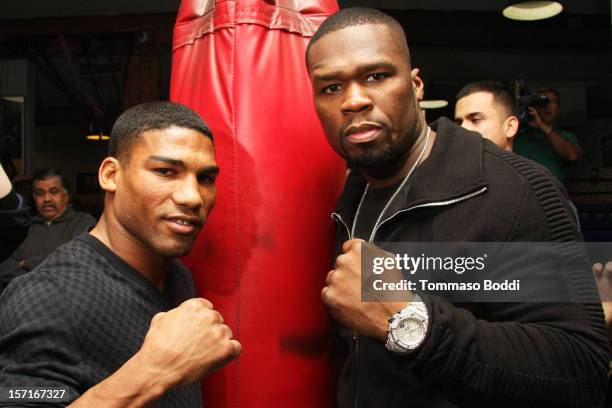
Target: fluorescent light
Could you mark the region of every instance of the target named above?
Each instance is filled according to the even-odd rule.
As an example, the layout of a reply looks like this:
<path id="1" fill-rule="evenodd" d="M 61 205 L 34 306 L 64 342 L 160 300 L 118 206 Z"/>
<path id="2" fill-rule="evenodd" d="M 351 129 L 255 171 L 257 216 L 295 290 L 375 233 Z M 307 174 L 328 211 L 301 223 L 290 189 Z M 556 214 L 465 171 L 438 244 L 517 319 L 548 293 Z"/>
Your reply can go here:
<path id="1" fill-rule="evenodd" d="M 3 99 L 11 102 L 22 103 L 24 102 L 24 97 L 22 96 L 5 96 L 1 98 Z"/>
<path id="2" fill-rule="evenodd" d="M 563 10 L 562 4 L 556 1 L 525 1 L 512 4 L 507 7 L 503 10 L 503 15 L 509 19 L 523 21 L 532 21 L 541 20 L 553 17 L 561 13 Z"/>
<path id="3" fill-rule="evenodd" d="M 93 134 L 86 136 L 87 141 L 88 140 L 98 141 L 103 140 L 108 140 L 111 138 L 107 135 L 101 134 Z"/>
<path id="4" fill-rule="evenodd" d="M 429 109 L 439 109 L 448 106 L 448 101 L 444 100 L 424 100 L 419 102 L 420 108 L 428 110 Z"/>

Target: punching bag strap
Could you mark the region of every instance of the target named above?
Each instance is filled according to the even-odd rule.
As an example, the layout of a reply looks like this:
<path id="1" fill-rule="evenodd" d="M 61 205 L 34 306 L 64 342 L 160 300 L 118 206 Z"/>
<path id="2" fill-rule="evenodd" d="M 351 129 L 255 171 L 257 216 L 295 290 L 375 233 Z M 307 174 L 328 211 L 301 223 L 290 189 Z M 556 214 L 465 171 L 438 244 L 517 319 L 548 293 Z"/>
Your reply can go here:
<path id="1" fill-rule="evenodd" d="M 269 29 L 286 31 L 306 37 L 312 36 L 316 29 L 329 13 L 323 13 L 319 14 L 320 10 L 310 8 L 300 9 L 295 0 L 239 0 L 231 1 L 199 0 L 190 2 L 183 1 L 179 10 L 174 30 L 173 51 L 185 46 L 190 45 L 206 35 L 220 29 L 232 28 L 241 24 L 255 24 L 263 26 Z"/>
<path id="2" fill-rule="evenodd" d="M 265 3 L 286 9 L 292 10 L 297 12 L 298 10 L 293 0 L 263 0 L 265 1 Z"/>

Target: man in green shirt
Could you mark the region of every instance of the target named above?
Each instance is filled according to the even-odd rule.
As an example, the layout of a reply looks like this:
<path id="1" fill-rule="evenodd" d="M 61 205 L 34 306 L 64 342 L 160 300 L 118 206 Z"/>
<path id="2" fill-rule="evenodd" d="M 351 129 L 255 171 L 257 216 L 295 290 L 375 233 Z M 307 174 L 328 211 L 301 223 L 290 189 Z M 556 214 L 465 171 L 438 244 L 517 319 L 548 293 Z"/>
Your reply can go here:
<path id="1" fill-rule="evenodd" d="M 574 163 L 581 157 L 582 151 L 575 136 L 571 133 L 558 128 L 557 124 L 560 113 L 560 96 L 554 89 L 549 88 L 538 92 L 550 98 L 548 104 L 529 108 L 529 112 L 533 118 L 529 125 L 517 135 L 514 146 L 514 151 L 519 154 L 539 163 L 548 168 L 550 172 L 564 183 L 567 164 Z"/>

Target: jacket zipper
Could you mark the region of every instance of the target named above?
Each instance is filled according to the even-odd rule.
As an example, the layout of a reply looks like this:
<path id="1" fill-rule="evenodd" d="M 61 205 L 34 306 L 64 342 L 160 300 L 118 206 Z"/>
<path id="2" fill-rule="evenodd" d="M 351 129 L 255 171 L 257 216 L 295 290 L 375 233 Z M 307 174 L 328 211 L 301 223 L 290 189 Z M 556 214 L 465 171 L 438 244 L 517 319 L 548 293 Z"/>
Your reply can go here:
<path id="1" fill-rule="evenodd" d="M 396 212 L 392 215 L 381 222 L 373 233 L 373 237 L 375 237 L 376 233 L 381 226 L 385 223 L 393 218 L 399 214 L 407 212 L 418 208 L 433 207 L 437 207 L 451 205 L 459 202 L 464 201 L 479 195 L 483 193 L 487 190 L 486 186 L 478 190 L 461 197 L 444 201 L 434 202 L 425 203 L 404 209 Z"/>
<path id="2" fill-rule="evenodd" d="M 487 190 L 486 186 L 478 190 L 459 198 L 443 201 L 425 203 L 397 211 L 392 215 L 381 222 L 373 233 L 373 237 L 375 237 L 377 231 L 383 224 L 392 219 L 398 214 L 407 212 L 418 208 L 431 207 L 437 207 L 450 205 L 467 200 L 483 193 Z M 356 378 L 355 383 L 354 408 L 358 408 L 359 382 L 359 367 L 358 356 L 359 348 L 358 333 L 353 330 L 353 342 L 355 353 L 355 376 Z M 351 235 L 350 230 L 340 215 L 334 212 L 331 218 L 345 226 L 349 239 L 353 238 Z"/>
<path id="3" fill-rule="evenodd" d="M 357 331 L 353 331 L 353 344 L 355 352 L 355 356 L 354 359 L 356 375 L 355 376 L 355 390 L 353 407 L 357 408 L 358 400 L 359 378 L 359 371 L 358 352 L 359 348 L 358 335 Z M 349 228 L 340 215 L 336 213 L 332 213 L 332 217 L 336 222 L 340 222 L 346 229 L 348 238 L 352 239 L 351 233 Z"/>

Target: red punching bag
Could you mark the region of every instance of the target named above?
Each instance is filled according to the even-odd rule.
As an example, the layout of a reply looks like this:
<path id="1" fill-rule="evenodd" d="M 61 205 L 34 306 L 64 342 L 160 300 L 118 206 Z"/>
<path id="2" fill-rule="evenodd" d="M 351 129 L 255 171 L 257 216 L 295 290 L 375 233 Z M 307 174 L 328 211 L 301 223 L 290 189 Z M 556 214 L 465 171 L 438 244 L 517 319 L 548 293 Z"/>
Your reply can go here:
<path id="1" fill-rule="evenodd" d="M 170 99 L 186 104 L 198 112 L 212 129 L 220 172 L 216 206 L 186 262 L 193 273 L 199 295 L 211 300 L 244 346 L 240 358 L 213 375 L 204 382 L 204 401 L 206 407 L 333 407 L 335 382 L 329 359 L 330 320 L 319 296 L 325 277 L 332 264 L 333 225 L 330 215 L 344 183 L 344 164 L 329 147 L 315 113 L 304 58 L 307 43 L 320 23 L 338 9 L 335 0 L 183 0 L 175 25 Z"/>

